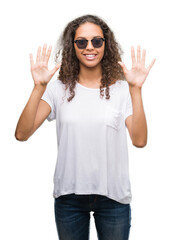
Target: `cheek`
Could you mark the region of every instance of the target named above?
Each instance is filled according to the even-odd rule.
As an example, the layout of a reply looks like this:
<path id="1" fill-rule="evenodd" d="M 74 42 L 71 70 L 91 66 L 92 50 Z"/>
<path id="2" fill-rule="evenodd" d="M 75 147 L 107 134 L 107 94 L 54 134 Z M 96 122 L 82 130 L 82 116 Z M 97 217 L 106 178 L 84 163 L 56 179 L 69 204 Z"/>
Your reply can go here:
<path id="1" fill-rule="evenodd" d="M 81 56 L 81 51 L 80 50 L 76 50 L 76 47 L 75 49 L 75 53 L 77 58 L 79 59 Z"/>
<path id="2" fill-rule="evenodd" d="M 104 49 L 105 51 L 104 47 L 102 50 L 101 48 L 100 55 L 102 59 L 104 55 Z"/>

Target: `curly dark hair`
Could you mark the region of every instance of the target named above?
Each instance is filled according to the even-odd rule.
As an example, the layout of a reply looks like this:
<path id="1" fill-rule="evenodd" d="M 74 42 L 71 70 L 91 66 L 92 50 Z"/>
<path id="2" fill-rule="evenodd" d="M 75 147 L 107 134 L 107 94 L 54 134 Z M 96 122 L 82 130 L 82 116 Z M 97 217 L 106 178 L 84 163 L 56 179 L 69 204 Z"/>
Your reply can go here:
<path id="1" fill-rule="evenodd" d="M 124 75 L 121 67 L 118 63 L 118 61 L 121 61 L 121 56 L 123 52 L 120 46 L 116 40 L 113 33 L 109 27 L 102 19 L 97 16 L 91 15 L 86 15 L 79 17 L 67 24 L 67 25 L 59 39 L 57 43 L 57 51 L 55 54 L 55 62 L 58 62 L 58 59 L 62 52 L 62 59 L 58 79 L 62 81 L 63 84 L 65 84 L 65 90 L 70 89 L 71 96 L 66 100 L 71 101 L 75 94 L 74 88 L 78 80 L 79 70 L 80 70 L 79 61 L 76 55 L 74 45 L 74 39 L 77 28 L 82 24 L 87 22 L 96 24 L 101 27 L 105 40 L 105 46 L 104 55 L 101 61 L 102 73 L 101 83 L 100 88 L 100 97 L 104 97 L 103 92 L 104 91 L 103 87 L 106 87 L 106 99 L 110 99 L 109 90 L 109 86 L 114 83 L 118 80 L 124 80 Z"/>

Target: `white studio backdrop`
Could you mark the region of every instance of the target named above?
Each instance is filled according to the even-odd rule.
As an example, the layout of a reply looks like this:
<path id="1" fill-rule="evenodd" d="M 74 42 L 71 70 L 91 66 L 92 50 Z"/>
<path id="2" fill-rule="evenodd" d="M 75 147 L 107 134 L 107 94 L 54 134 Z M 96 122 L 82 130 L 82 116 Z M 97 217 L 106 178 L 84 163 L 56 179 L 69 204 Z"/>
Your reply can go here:
<path id="1" fill-rule="evenodd" d="M 10 0 L 0 5 L 1 42 L 0 47 L 1 84 L 0 105 L 1 112 L 0 137 L 0 229 L 0 239 L 6 240 L 13 239 L 21 240 L 33 239 L 49 240 L 58 239 L 54 217 L 54 201 L 52 196 L 53 188 L 53 177 L 57 154 L 57 143 L 55 125 L 54 121 L 50 123 L 46 121 L 27 142 L 18 142 L 14 136 L 15 128 L 19 117 L 33 89 L 33 82 L 30 71 L 29 53 L 33 53 L 35 59 L 38 46 L 46 43 L 54 47 L 57 40 L 67 23 L 77 17 L 86 14 L 93 14 L 102 17 L 108 24 L 113 31 L 124 52 L 123 60 L 129 69 L 131 66 L 130 47 L 139 45 L 146 50 L 146 66 L 156 57 L 156 62 L 143 86 L 142 93 L 144 108 L 148 125 L 148 142 L 145 148 L 135 148 L 132 144 L 127 131 L 129 151 L 130 175 L 133 198 L 131 203 L 132 213 L 132 225 L 130 235 L 130 240 L 170 239 L 169 225 L 170 203 L 169 189 L 170 178 L 169 171 L 170 149 L 169 145 L 170 123 L 169 113 L 170 91 L 169 61 L 170 45 L 169 23 L 170 21 L 168 1 L 150 1 L 146 0 L 138 1 L 133 0 L 125 1 L 80 1 L 76 0 L 70 1 L 42 0 L 32 1 Z M 90 240 L 98 240 L 93 217 L 91 214 L 90 231 Z M 51 81 L 58 77 L 56 73 Z M 51 60 L 50 67 L 54 66 Z"/>

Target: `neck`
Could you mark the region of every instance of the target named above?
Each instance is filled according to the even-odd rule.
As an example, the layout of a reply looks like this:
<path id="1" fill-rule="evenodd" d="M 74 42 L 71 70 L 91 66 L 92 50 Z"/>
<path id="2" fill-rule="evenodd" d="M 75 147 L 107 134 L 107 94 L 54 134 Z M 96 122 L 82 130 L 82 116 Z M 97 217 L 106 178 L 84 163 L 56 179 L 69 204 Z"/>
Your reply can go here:
<path id="1" fill-rule="evenodd" d="M 80 65 L 79 80 L 80 83 L 90 84 L 94 84 L 99 83 L 101 82 L 102 74 L 102 72 L 101 65 L 99 65 L 93 68 L 87 67 Z"/>

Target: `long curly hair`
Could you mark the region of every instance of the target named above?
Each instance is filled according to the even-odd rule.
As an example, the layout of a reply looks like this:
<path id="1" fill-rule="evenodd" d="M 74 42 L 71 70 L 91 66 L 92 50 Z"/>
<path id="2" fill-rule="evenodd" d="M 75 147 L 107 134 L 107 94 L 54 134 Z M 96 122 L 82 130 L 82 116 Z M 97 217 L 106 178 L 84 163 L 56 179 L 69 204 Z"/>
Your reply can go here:
<path id="1" fill-rule="evenodd" d="M 103 98 L 104 94 L 103 95 L 104 90 L 103 87 L 106 87 L 106 99 L 110 99 L 109 90 L 109 86 L 114 83 L 118 80 L 124 80 L 124 75 L 121 67 L 118 63 L 118 61 L 121 61 L 121 56 L 123 52 L 120 46 L 116 40 L 113 33 L 109 27 L 102 19 L 97 16 L 91 15 L 86 15 L 79 17 L 72 21 L 68 23 L 61 35 L 58 41 L 56 46 L 55 61 L 57 63 L 60 56 L 62 58 L 58 78 L 65 86 L 65 90 L 69 89 L 71 96 L 66 100 L 69 102 L 74 98 L 75 94 L 74 90 L 76 83 L 79 79 L 79 69 L 80 71 L 79 61 L 76 55 L 74 44 L 74 39 L 77 28 L 82 24 L 87 22 L 96 24 L 102 29 L 105 40 L 105 46 L 104 55 L 101 61 L 102 75 L 100 89 L 100 97 Z"/>

